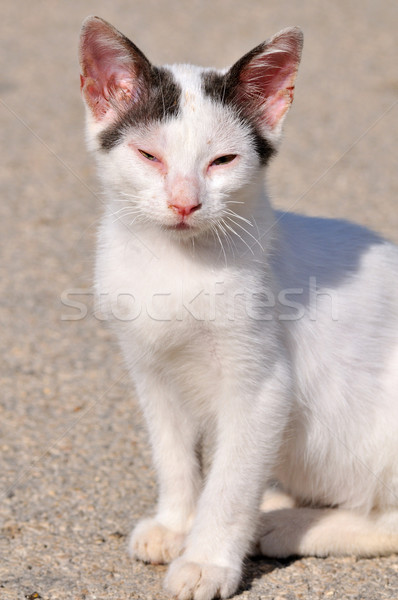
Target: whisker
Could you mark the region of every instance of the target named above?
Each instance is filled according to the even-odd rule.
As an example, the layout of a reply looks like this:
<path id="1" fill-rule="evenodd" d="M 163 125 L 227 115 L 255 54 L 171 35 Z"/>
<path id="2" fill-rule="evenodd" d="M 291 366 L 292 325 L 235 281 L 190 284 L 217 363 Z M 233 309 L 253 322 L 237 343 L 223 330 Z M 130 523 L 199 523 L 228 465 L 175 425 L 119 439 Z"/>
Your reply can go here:
<path id="1" fill-rule="evenodd" d="M 140 197 L 140 196 L 131 192 L 127 192 L 123 190 L 118 190 L 117 193 L 124 196 L 128 197 L 132 197 L 136 198 Z"/>
<path id="2" fill-rule="evenodd" d="M 125 206 L 115 211 L 111 211 L 113 215 L 116 215 L 123 212 L 129 213 L 127 212 L 138 212 L 139 209 L 135 207 L 129 206 Z"/>
<path id="3" fill-rule="evenodd" d="M 250 252 L 254 255 L 253 249 L 251 247 L 242 236 L 238 233 L 227 223 L 223 220 L 225 226 L 235 235 L 243 242 Z"/>
<path id="4" fill-rule="evenodd" d="M 129 221 L 129 226 L 133 225 L 137 220 L 140 220 L 144 222 L 148 220 L 146 219 L 141 217 L 143 216 L 139 214 L 137 214 L 135 218 L 130 222 Z"/>
<path id="5" fill-rule="evenodd" d="M 263 247 L 257 238 L 249 232 L 239 223 L 238 223 L 231 218 L 230 216 L 226 216 L 225 218 L 230 220 L 231 221 L 237 226 L 241 229 L 248 235 L 258 244 L 262 251 L 264 251 L 264 249 Z"/>
<path id="6" fill-rule="evenodd" d="M 230 215 L 236 218 L 240 219 L 252 227 L 254 226 L 252 222 L 246 218 L 238 214 L 234 211 L 230 209 L 227 209 L 225 212 L 229 215 Z"/>
<path id="7" fill-rule="evenodd" d="M 227 232 L 224 226 L 226 224 L 218 223 L 218 228 L 220 229 L 224 236 L 228 244 L 228 246 L 232 253 L 234 260 L 235 258 L 235 252 L 236 246 L 234 241 L 230 234 Z"/>
<path id="8" fill-rule="evenodd" d="M 117 193 L 118 196 L 122 196 L 122 198 L 112 198 L 113 201 L 125 202 L 129 201 L 133 201 L 142 199 L 143 198 L 139 194 L 127 193 L 122 190 L 118 190 Z"/>
<path id="9" fill-rule="evenodd" d="M 228 266 L 227 259 L 224 247 L 222 243 L 221 239 L 216 226 L 213 223 L 212 230 L 215 234 L 218 240 L 223 254 L 226 267 Z"/>
<path id="10" fill-rule="evenodd" d="M 131 210 L 131 207 L 129 210 L 121 209 L 120 210 L 115 212 L 111 212 L 111 215 L 116 217 L 112 223 L 115 223 L 120 220 L 127 217 L 136 215 L 139 216 L 141 214 L 139 210 Z M 121 212 L 121 211 L 125 211 L 126 212 Z"/>

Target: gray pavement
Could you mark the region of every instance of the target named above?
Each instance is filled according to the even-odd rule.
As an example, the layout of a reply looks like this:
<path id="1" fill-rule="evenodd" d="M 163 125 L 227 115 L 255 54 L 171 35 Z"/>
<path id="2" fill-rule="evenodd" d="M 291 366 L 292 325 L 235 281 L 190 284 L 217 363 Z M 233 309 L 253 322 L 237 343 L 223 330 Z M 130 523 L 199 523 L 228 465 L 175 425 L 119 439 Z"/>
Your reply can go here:
<path id="1" fill-rule="evenodd" d="M 0 344 L 2 352 L 0 410 L 0 599 L 41 598 L 47 600 L 164 599 L 160 584 L 166 569 L 131 562 L 126 553 L 126 536 L 138 518 L 151 513 L 156 492 L 148 445 L 140 414 L 114 339 L 104 324 L 93 315 L 91 287 L 95 231 L 102 204 L 91 160 L 85 152 L 76 49 L 81 20 L 90 13 L 104 17 L 132 38 L 154 62 L 194 62 L 223 67 L 284 26 L 299 24 L 305 31 L 304 57 L 279 159 L 270 166 L 269 181 L 276 206 L 305 213 L 348 218 L 369 226 L 398 242 L 397 187 L 398 94 L 397 47 L 398 4 L 395 0 L 322 2 L 206 0 L 160 2 L 155 0 L 76 2 L 18 0 L 2 4 L 1 33 L 0 110 L 2 145 L 0 172 L 0 234 L 1 238 L 0 289 Z M 309 559 L 281 562 L 265 560 L 248 561 L 239 597 L 252 600 L 339 599 L 398 599 L 398 558 L 393 556 L 371 560 L 339 559 Z M 81 292 L 75 298 L 87 307 L 87 317 L 73 321 L 78 309 L 63 304 L 62 299 L 72 288 Z"/>

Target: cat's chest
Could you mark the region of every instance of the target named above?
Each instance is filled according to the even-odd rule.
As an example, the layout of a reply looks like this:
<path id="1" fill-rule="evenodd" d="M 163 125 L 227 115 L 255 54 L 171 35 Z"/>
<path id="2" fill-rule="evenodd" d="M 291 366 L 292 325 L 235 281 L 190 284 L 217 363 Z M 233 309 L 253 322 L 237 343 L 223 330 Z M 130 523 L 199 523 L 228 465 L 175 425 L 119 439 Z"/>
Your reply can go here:
<path id="1" fill-rule="evenodd" d="M 99 247 L 97 258 L 96 281 L 97 294 L 100 310 L 105 316 L 145 345 L 172 344 L 176 346 L 192 343 L 193 339 L 208 339 L 209 333 L 219 335 L 237 326 L 237 314 L 245 314 L 246 290 L 245 274 L 235 269 L 217 268 L 185 255 L 179 250 L 158 251 L 149 252 L 135 244 L 123 244 L 112 242 Z"/>

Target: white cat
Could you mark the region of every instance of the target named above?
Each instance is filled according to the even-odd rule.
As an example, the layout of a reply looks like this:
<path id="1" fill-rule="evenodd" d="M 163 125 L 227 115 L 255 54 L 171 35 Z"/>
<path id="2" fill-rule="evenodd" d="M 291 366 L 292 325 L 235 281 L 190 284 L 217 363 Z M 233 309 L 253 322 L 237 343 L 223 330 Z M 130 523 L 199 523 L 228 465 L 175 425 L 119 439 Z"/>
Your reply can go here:
<path id="1" fill-rule="evenodd" d="M 152 564 L 171 561 L 165 587 L 180 600 L 226 598 L 235 592 L 241 579 L 243 558 L 256 547 L 267 556 L 351 554 L 366 556 L 398 552 L 398 248 L 360 227 L 345 222 L 274 213 L 264 190 L 264 168 L 279 142 L 283 120 L 291 103 L 303 38 L 299 28 L 285 29 L 244 56 L 230 70 L 218 71 L 183 65 L 154 68 L 137 47 L 105 21 L 92 16 L 84 22 L 80 48 L 83 96 L 86 104 L 88 146 L 95 154 L 108 201 L 99 234 L 96 275 L 97 292 L 117 334 L 146 418 L 159 482 L 159 501 L 155 517 L 141 521 L 131 535 L 130 554 Z M 199 450 L 208 445 L 213 440 L 210 468 L 205 476 Z"/>

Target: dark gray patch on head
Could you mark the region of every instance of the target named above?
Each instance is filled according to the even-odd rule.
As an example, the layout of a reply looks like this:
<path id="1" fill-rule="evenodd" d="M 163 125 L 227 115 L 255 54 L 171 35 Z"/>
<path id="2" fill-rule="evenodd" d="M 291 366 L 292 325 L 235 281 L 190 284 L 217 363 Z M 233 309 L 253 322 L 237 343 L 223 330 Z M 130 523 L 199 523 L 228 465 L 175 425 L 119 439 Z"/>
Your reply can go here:
<path id="1" fill-rule="evenodd" d="M 226 87 L 228 82 L 227 79 L 226 74 L 221 74 L 216 71 L 210 70 L 202 73 L 202 84 L 205 94 L 215 101 L 220 101 L 224 104 L 229 102 L 230 98 L 230 89 Z"/>
<path id="2" fill-rule="evenodd" d="M 178 116 L 180 108 L 180 100 L 182 91 L 180 86 L 175 80 L 172 73 L 168 69 L 161 67 L 156 67 L 151 65 L 145 74 L 145 78 L 140 90 L 138 97 L 133 100 L 128 108 L 121 114 L 116 122 L 111 125 L 100 134 L 100 145 L 103 150 L 108 151 L 117 145 L 121 140 L 124 134 L 132 127 L 145 126 L 155 122 L 160 122 L 167 119 Z"/>
<path id="3" fill-rule="evenodd" d="M 267 164 L 272 155 L 275 153 L 275 149 L 272 145 L 260 132 L 255 121 L 249 113 L 245 111 L 239 99 L 237 91 L 239 83 L 239 74 L 241 70 L 251 59 L 258 51 L 260 46 L 246 55 L 239 61 L 225 74 L 210 70 L 202 73 L 202 86 L 204 93 L 214 101 L 230 107 L 236 112 L 237 117 L 249 128 L 253 141 L 254 146 L 262 165 Z"/>

